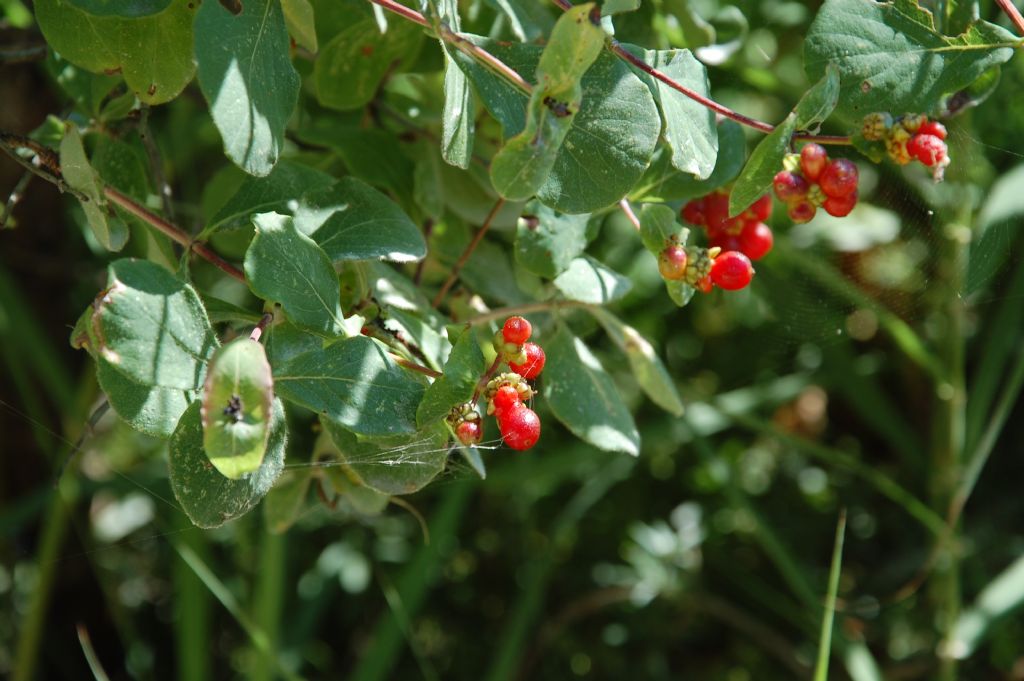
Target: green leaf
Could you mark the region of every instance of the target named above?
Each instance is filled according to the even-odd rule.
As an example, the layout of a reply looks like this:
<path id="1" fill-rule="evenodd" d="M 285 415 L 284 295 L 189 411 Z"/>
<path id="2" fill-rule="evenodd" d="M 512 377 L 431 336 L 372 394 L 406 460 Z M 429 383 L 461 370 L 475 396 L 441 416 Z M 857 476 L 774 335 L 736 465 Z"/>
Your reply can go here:
<path id="1" fill-rule="evenodd" d="M 265 352 L 272 367 L 279 367 L 299 355 L 321 349 L 324 344 L 323 338 L 293 324 L 285 321 L 280 323 L 271 324 L 263 336 L 265 344 Z"/>
<path id="2" fill-rule="evenodd" d="M 968 659 L 991 632 L 994 625 L 1003 618 L 1020 608 L 1024 601 L 1024 556 L 1013 562 L 982 589 L 972 605 L 962 612 L 956 622 L 952 633 L 950 651 L 952 655 L 958 659 Z"/>
<path id="3" fill-rule="evenodd" d="M 825 73 L 819 82 L 814 85 L 799 101 L 794 110 L 797 120 L 797 129 L 811 132 L 816 134 L 820 131 L 820 126 L 831 114 L 837 105 L 840 93 L 840 78 L 838 69 L 835 64 L 829 63 L 826 68 Z"/>
<path id="4" fill-rule="evenodd" d="M 1019 216 L 1024 215 L 1024 193 L 1020 189 L 1024 180 L 1024 165 L 1019 165 L 1002 174 L 990 188 L 977 218 L 978 231 L 970 251 L 966 293 L 971 293 L 978 290 L 990 282 L 1001 270 L 1010 254 L 1020 228 Z"/>
<path id="5" fill-rule="evenodd" d="M 782 168 L 783 159 L 789 150 L 791 138 L 797 127 L 797 117 L 795 113 L 790 113 L 785 120 L 781 123 L 756 146 L 730 194 L 729 209 L 730 215 L 738 215 L 771 189 L 774 177 Z"/>
<path id="6" fill-rule="evenodd" d="M 656 153 L 649 169 L 630 192 L 630 199 L 636 200 L 683 201 L 702 196 L 731 182 L 741 172 L 745 160 L 746 142 L 742 127 L 736 122 L 726 119 L 718 125 L 718 142 L 719 150 L 714 170 L 706 180 L 700 180 L 690 174 L 678 170 L 671 164 L 671 154 L 666 150 L 660 150 Z"/>
<path id="7" fill-rule="evenodd" d="M 203 424 L 203 446 L 213 465 L 225 477 L 237 479 L 258 469 L 262 461 L 267 445 L 273 396 L 271 369 L 261 344 L 246 337 L 240 337 L 220 348 L 211 360 L 203 390 L 201 415 Z"/>
<path id="8" fill-rule="evenodd" d="M 475 446 L 467 447 L 456 442 L 460 454 L 478 476 L 482 479 L 486 479 L 486 468 L 479 449 Z"/>
<path id="9" fill-rule="evenodd" d="M 264 299 L 279 302 L 290 319 L 296 323 L 329 335 L 339 334 L 345 325 L 340 305 L 340 289 L 338 277 L 328 257 L 314 241 L 297 230 L 292 218 L 274 213 L 263 213 L 254 218 L 256 233 L 246 253 L 244 265 L 247 281 L 255 294 Z"/>
<path id="10" fill-rule="evenodd" d="M 369 516 L 379 515 L 388 505 L 390 497 L 366 486 L 348 464 L 347 465 L 330 435 L 327 428 L 323 428 L 317 439 L 314 452 L 314 463 L 318 463 L 323 471 L 327 480 L 340 500 L 347 504 L 357 513 Z"/>
<path id="11" fill-rule="evenodd" d="M 634 328 L 626 324 L 610 313 L 600 308 L 588 308 L 589 312 L 598 320 L 614 343 L 623 351 L 627 358 L 633 375 L 642 389 L 653 402 L 675 416 L 682 416 L 684 407 L 674 381 L 661 361 L 651 344 Z"/>
<path id="12" fill-rule="evenodd" d="M 437 379 L 428 387 L 418 408 L 416 417 L 417 425 L 421 428 L 447 415 L 453 407 L 466 403 L 470 400 L 481 377 L 486 370 L 486 361 L 472 329 L 468 327 L 460 336 L 454 345 L 448 359 L 444 366 L 443 376 Z"/>
<path id="13" fill-rule="evenodd" d="M 193 25 L 196 3 L 192 0 L 173 0 L 162 12 L 141 18 L 123 18 L 119 16 L 94 16 L 59 0 L 36 0 L 34 7 L 36 20 L 48 44 L 64 58 L 76 65 L 96 73 L 121 73 L 129 87 L 143 103 L 160 104 L 176 98 L 196 73 L 193 55 Z"/>
<path id="14" fill-rule="evenodd" d="M 639 434 L 629 410 L 622 400 L 621 393 L 594 355 L 584 343 L 563 327 L 543 345 L 547 356 L 544 377 L 544 394 L 549 407 L 558 419 L 578 437 L 600 449 L 624 452 L 635 456 L 639 454 Z"/>
<path id="15" fill-rule="evenodd" d="M 582 79 L 582 103 L 546 181 L 536 194 L 545 204 L 565 213 L 588 213 L 613 204 L 625 196 L 647 169 L 661 131 L 661 120 L 650 90 L 617 58 L 603 51 Z M 486 108 L 501 123 L 506 140 L 525 129 L 527 97 L 487 70 L 460 54 L 456 58 L 473 83 Z M 467 39 L 491 52 L 522 75 L 535 73 L 542 49 L 532 45 L 508 44 L 468 35 Z"/>
<path id="16" fill-rule="evenodd" d="M 414 434 L 374 439 L 361 438 L 331 420 L 321 418 L 321 422 L 335 444 L 340 458 L 361 484 L 382 494 L 393 495 L 411 494 L 422 488 L 443 471 L 449 452 L 448 440 L 449 434 L 444 422 L 438 422 L 423 430 Z"/>
<path id="17" fill-rule="evenodd" d="M 548 177 L 580 106 L 583 93 L 580 80 L 603 49 L 605 36 L 593 3 L 574 6 L 559 18 L 540 57 L 536 71 L 536 83 L 528 103 L 524 128 L 506 141 L 491 162 L 490 171 L 494 187 L 506 200 L 525 200 L 534 195 Z"/>
<path id="18" fill-rule="evenodd" d="M 444 91 L 444 104 L 442 116 L 442 129 L 441 150 L 442 158 L 451 165 L 462 168 L 468 168 L 471 162 L 475 133 L 475 99 L 466 76 L 453 60 L 449 44 L 443 39 L 439 41 L 445 56 Z M 459 16 L 457 0 L 439 0 L 437 4 L 440 20 L 456 33 L 461 32 L 461 21 Z"/>
<path id="19" fill-rule="evenodd" d="M 656 257 L 665 249 L 667 241 L 674 240 L 681 245 L 685 245 L 690 231 L 676 221 L 676 212 L 667 206 L 656 204 L 644 204 L 641 208 L 639 217 L 640 223 L 640 237 L 646 249 Z"/>
<path id="20" fill-rule="evenodd" d="M 296 213 L 296 221 L 305 233 L 317 224 L 306 217 L 313 216 L 320 222 L 310 234 L 332 261 L 353 260 L 387 260 L 395 262 L 407 262 L 419 260 L 426 256 L 426 243 L 420 230 L 390 198 L 356 178 L 346 177 L 335 184 L 305 195 L 302 200 L 303 205 Z"/>
<path id="21" fill-rule="evenodd" d="M 664 138 L 672 152 L 671 157 L 672 166 L 701 180 L 708 178 L 715 168 L 718 157 L 719 142 L 714 112 L 646 73 L 639 77 L 648 84 L 661 111 L 665 125 Z M 688 50 L 674 50 L 652 51 L 629 45 L 622 46 L 641 58 L 644 62 L 692 90 L 707 97 L 710 92 L 706 69 Z"/>
<path id="22" fill-rule="evenodd" d="M 631 12 L 640 8 L 640 0 L 606 0 L 602 5 L 602 14 L 607 15 L 612 15 L 620 13 Z"/>
<path id="23" fill-rule="evenodd" d="M 326 146 L 341 159 L 351 174 L 376 187 L 390 191 L 399 197 L 409 196 L 413 186 L 413 165 L 409 158 L 404 154 L 396 135 L 388 131 L 373 128 L 369 129 L 339 124 L 334 120 L 321 119 L 317 122 L 296 132 L 301 140 L 311 144 Z"/>
<path id="24" fill-rule="evenodd" d="M 81 203 L 89 225 L 98 242 L 107 249 L 113 251 L 121 250 L 127 241 L 129 233 L 126 225 L 119 217 L 105 210 L 105 204 L 99 178 L 90 164 L 85 152 L 80 135 L 74 124 L 68 123 L 60 147 L 61 169 L 65 180 L 69 186 L 85 195 L 89 199 Z"/>
<path id="25" fill-rule="evenodd" d="M 108 288 L 97 298 L 89 341 L 103 359 L 134 382 L 147 386 L 197 391 L 203 382 L 207 362 L 217 346 L 217 341 L 198 296 L 191 286 L 176 278 L 163 268 L 148 261 L 122 259 L 109 264 Z"/>
<path id="26" fill-rule="evenodd" d="M 425 318 L 421 314 L 390 306 L 382 307 L 383 326 L 390 332 L 397 334 L 411 342 L 422 354 L 432 368 L 441 369 L 452 348 L 451 344 L 431 321 Z"/>
<path id="27" fill-rule="evenodd" d="M 128 18 L 136 18 L 148 16 L 161 12 L 169 6 L 171 0 L 66 0 L 67 4 L 82 11 L 95 16 L 110 16 Z"/>
<path id="28" fill-rule="evenodd" d="M 285 532 L 295 523 L 303 509 L 313 478 L 313 467 L 301 470 L 288 469 L 283 472 L 265 498 L 263 505 L 264 521 L 266 526 L 270 532 L 277 534 Z"/>
<path id="29" fill-rule="evenodd" d="M 825 607 L 820 633 L 817 659 L 814 675 L 814 681 L 827 681 L 830 653 L 833 645 L 832 633 L 835 610 L 841 572 L 843 543 L 845 538 L 846 514 L 845 509 L 841 510 L 837 525 L 831 561 Z"/>
<path id="30" fill-rule="evenodd" d="M 985 21 L 976 21 L 961 35 L 949 37 L 936 32 L 932 15 L 913 0 L 895 0 L 883 3 L 870 0 L 827 0 L 819 11 L 804 40 L 804 62 L 810 80 L 821 78 L 830 62 L 834 62 L 843 76 L 839 110 L 854 118 L 878 111 L 930 113 L 935 109 L 944 95 L 967 87 L 991 67 L 1009 60 L 1020 40 L 1007 30 Z"/>
<path id="31" fill-rule="evenodd" d="M 684 307 L 691 301 L 696 291 L 696 289 L 683 281 L 673 281 L 667 280 L 665 283 L 667 292 L 671 300 L 679 307 Z"/>
<path id="32" fill-rule="evenodd" d="M 573 260 L 567 269 L 554 280 L 555 287 L 569 299 L 596 305 L 602 305 L 620 299 L 628 293 L 632 286 L 631 281 L 590 256 L 584 255 Z"/>
<path id="33" fill-rule="evenodd" d="M 282 159 L 266 177 L 247 177 L 238 189 L 208 222 L 207 226 L 202 233 L 201 238 L 207 238 L 217 230 L 249 226 L 253 215 L 270 211 L 293 214 L 299 210 L 295 208 L 295 201 L 301 208 L 303 195 L 337 182 L 332 176 L 301 163 Z"/>
<path id="34" fill-rule="evenodd" d="M 290 61 L 289 38 L 280 4 L 277 0 L 244 0 L 241 13 L 234 15 L 218 2 L 202 2 L 196 19 L 195 52 L 200 87 L 209 105 L 214 122 L 222 137 L 226 155 L 247 173 L 258 176 L 267 176 L 276 164 L 284 141 L 284 130 L 297 102 L 300 80 Z"/>
<path id="35" fill-rule="evenodd" d="M 241 322 L 246 324 L 255 325 L 261 320 L 262 314 L 209 295 L 200 294 L 209 319 L 212 324 L 216 324 L 224 322 Z"/>
<path id="36" fill-rule="evenodd" d="M 144 385 L 133 380 L 113 367 L 100 357 L 96 357 L 98 383 L 116 414 L 132 428 L 151 436 L 166 439 L 172 434 L 181 416 L 197 395 L 195 391 Z"/>
<path id="37" fill-rule="evenodd" d="M 323 46 L 315 63 L 313 75 L 318 100 L 325 107 L 344 111 L 361 108 L 370 102 L 393 63 L 418 49 L 423 35 L 422 29 L 411 22 L 394 20 L 388 23 L 387 31 L 383 33 L 373 17 L 366 17 L 353 22 Z"/>
<path id="38" fill-rule="evenodd" d="M 203 528 L 214 528 L 249 512 L 273 486 L 284 466 L 287 437 L 287 427 L 284 408 L 280 400 L 274 400 L 268 443 L 262 464 L 255 472 L 236 480 L 227 479 L 211 465 L 203 446 L 203 432 L 199 401 L 193 402 L 182 418 L 171 438 L 169 448 L 169 462 L 170 480 L 175 496 L 182 508 L 194 524 Z"/>
<path id="39" fill-rule="evenodd" d="M 377 436 L 414 432 L 416 428 L 416 411 L 424 391 L 424 386 L 399 367 L 381 345 L 366 337 L 359 336 L 334 343 L 326 348 L 307 352 L 292 358 L 283 365 L 275 368 L 275 387 L 280 396 L 323 415 L 327 419 L 361 435 Z"/>
<path id="40" fill-rule="evenodd" d="M 315 28 L 315 19 L 313 7 L 308 0 L 282 0 L 281 5 L 287 29 L 297 44 L 315 54 L 318 50 L 318 46 Z"/>
<path id="41" fill-rule="evenodd" d="M 554 24 L 554 20 L 545 6 L 532 0 L 492 0 L 493 4 L 505 15 L 515 36 L 522 42 L 533 42 L 541 38 L 549 33 Z"/>
<path id="42" fill-rule="evenodd" d="M 582 254 L 588 242 L 589 214 L 576 215 L 564 214 L 535 201 L 527 205 L 516 229 L 515 250 L 516 261 L 527 270 L 542 277 L 553 278 L 565 271 L 576 257 Z"/>

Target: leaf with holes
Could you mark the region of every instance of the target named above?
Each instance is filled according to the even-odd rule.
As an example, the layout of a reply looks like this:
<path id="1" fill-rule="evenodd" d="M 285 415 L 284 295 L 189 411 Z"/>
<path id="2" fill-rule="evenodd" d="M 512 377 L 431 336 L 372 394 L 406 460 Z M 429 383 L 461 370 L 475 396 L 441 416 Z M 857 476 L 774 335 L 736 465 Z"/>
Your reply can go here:
<path id="1" fill-rule="evenodd" d="M 357 336 L 294 357 L 276 369 L 274 376 L 277 393 L 281 397 L 319 413 L 327 419 L 361 435 L 378 436 L 416 432 L 416 411 L 424 393 L 424 386 L 397 365 L 382 346 L 369 338 Z"/>
<path id="2" fill-rule="evenodd" d="M 222 137 L 226 155 L 247 173 L 258 176 L 268 176 L 278 159 L 284 142 L 284 130 L 297 102 L 300 80 L 291 63 L 289 38 L 280 4 L 277 0 L 244 0 L 241 12 L 235 15 L 218 2 L 202 2 L 196 18 L 195 51 L 200 87 L 209 105 L 214 122 Z"/>
<path id="3" fill-rule="evenodd" d="M 262 345 L 248 338 L 241 337 L 220 348 L 211 360 L 204 385 L 202 400 L 203 446 L 212 464 L 225 477 L 237 479 L 259 468 L 267 446 L 273 397 L 273 384 L 270 367 Z"/>
<path id="4" fill-rule="evenodd" d="M 417 425 L 423 427 L 446 416 L 452 408 L 468 402 L 472 396 L 479 380 L 486 370 L 486 361 L 472 329 L 466 328 L 455 343 L 444 367 L 443 375 L 428 387 L 417 410 Z"/>
<path id="5" fill-rule="evenodd" d="M 966 88 L 990 68 L 1009 60 L 1022 41 L 1007 30 L 986 21 L 973 21 L 961 35 L 947 37 L 936 30 L 933 15 L 914 0 L 879 2 L 872 0 L 828 0 L 821 7 L 804 40 L 804 62 L 809 79 L 821 79 L 829 62 L 834 62 L 843 76 L 839 108 L 842 113 L 857 118 L 878 111 L 931 113 L 937 107 L 944 95 Z"/>
<path id="6" fill-rule="evenodd" d="M 202 386 L 207 362 L 217 347 L 217 341 L 198 296 L 191 286 L 176 278 L 163 268 L 148 261 L 121 259 L 109 265 L 108 287 L 94 302 L 95 311 L 89 333 L 90 344 L 107 363 L 133 381 L 148 387 L 157 387 L 196 391 Z"/>
<path id="7" fill-rule="evenodd" d="M 169 461 L 170 481 L 175 496 L 182 508 L 194 524 L 203 528 L 215 528 L 248 512 L 270 491 L 284 467 L 287 439 L 287 427 L 284 408 L 280 400 L 275 400 L 272 409 L 269 437 L 263 461 L 257 470 L 236 480 L 225 477 L 212 466 L 203 445 L 203 429 L 199 401 L 194 402 L 184 414 L 171 438 L 169 446 Z"/>
<path id="8" fill-rule="evenodd" d="M 603 450 L 624 452 L 635 456 L 639 454 L 639 434 L 629 410 L 622 399 L 621 392 L 586 345 L 563 327 L 544 346 L 547 357 L 543 390 L 548 405 L 557 418 L 578 437 Z"/>
<path id="9" fill-rule="evenodd" d="M 344 324 L 340 303 L 340 287 L 338 278 L 328 257 L 313 240 L 298 231 L 290 217 L 271 212 L 255 216 L 256 233 L 246 253 L 244 265 L 247 280 L 254 293 L 264 299 L 279 302 L 289 318 L 295 323 L 328 335 L 336 335 L 342 332 Z"/>
<path id="10" fill-rule="evenodd" d="M 161 104 L 176 98 L 191 80 L 196 70 L 193 58 L 193 26 L 197 3 L 193 0 L 173 0 L 162 11 L 138 18 L 125 18 L 121 16 L 96 16 L 60 0 L 37 0 L 33 5 L 37 22 L 48 44 L 66 60 L 93 73 L 121 73 L 128 86 L 141 101 L 148 104 Z M 119 12 L 127 3 L 117 3 Z M 148 3 L 138 2 L 137 7 Z"/>

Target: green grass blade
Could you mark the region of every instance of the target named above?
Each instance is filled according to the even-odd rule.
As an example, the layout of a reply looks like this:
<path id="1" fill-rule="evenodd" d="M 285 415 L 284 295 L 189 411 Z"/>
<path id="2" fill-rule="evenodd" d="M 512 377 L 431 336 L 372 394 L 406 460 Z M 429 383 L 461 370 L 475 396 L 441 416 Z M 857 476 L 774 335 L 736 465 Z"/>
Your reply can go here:
<path id="1" fill-rule="evenodd" d="M 845 535 L 846 512 L 844 508 L 840 513 L 835 536 L 824 615 L 821 628 L 818 656 L 814 676 L 814 681 L 827 681 L 832 639 L 833 622 L 841 569 L 842 553 Z"/>
<path id="2" fill-rule="evenodd" d="M 249 637 L 250 643 L 266 657 L 276 668 L 282 677 L 290 681 L 301 681 L 301 677 L 284 666 L 282 662 L 271 646 L 271 639 L 263 629 L 254 621 L 249 616 L 236 600 L 234 596 L 192 548 L 186 545 L 179 540 L 173 539 L 171 545 L 182 559 L 213 595 L 235 619 Z"/>
<path id="3" fill-rule="evenodd" d="M 104 670 L 92 645 L 88 632 L 82 624 L 76 626 L 79 641 L 84 655 L 92 673 L 95 681 L 109 681 L 109 677 Z"/>

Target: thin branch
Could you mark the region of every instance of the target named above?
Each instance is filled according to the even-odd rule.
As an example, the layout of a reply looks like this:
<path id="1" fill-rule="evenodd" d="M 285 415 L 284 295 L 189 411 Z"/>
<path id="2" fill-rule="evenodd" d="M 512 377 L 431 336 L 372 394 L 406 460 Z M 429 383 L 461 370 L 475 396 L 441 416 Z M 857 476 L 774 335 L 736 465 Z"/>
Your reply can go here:
<path id="1" fill-rule="evenodd" d="M 258 343 L 266 327 L 273 319 L 274 315 L 270 313 L 266 313 L 262 317 L 251 333 L 249 339 Z"/>
<path id="2" fill-rule="evenodd" d="M 164 214 L 170 222 L 175 220 L 172 202 L 172 191 L 163 171 L 163 167 L 160 152 L 151 134 L 148 122 L 150 110 L 150 105 L 143 104 L 141 108 L 141 115 L 139 123 L 139 134 L 147 155 L 153 180 L 161 199 Z"/>
<path id="3" fill-rule="evenodd" d="M 443 376 L 443 373 L 422 365 L 420 365 L 407 359 L 393 353 L 389 353 L 394 361 L 399 365 L 403 367 L 417 372 L 433 378 L 439 378 Z"/>
<path id="4" fill-rule="evenodd" d="M 16 205 L 20 200 L 24 193 L 26 188 L 33 176 L 32 172 L 26 171 L 13 188 L 4 207 L 3 211 L 0 215 L 0 230 L 7 228 L 7 223 L 11 216 Z"/>
<path id="5" fill-rule="evenodd" d="M 626 216 L 637 231 L 640 231 L 641 227 L 640 222 L 637 216 L 627 198 L 623 198 L 619 203 L 621 209 Z"/>
<path id="6" fill-rule="evenodd" d="M 47 53 L 47 48 L 46 44 L 38 44 L 36 45 L 28 45 L 8 47 L 0 49 L 0 64 L 9 65 L 45 60 Z"/>
<path id="7" fill-rule="evenodd" d="M 442 24 L 440 28 L 440 38 L 462 52 L 493 71 L 527 94 L 532 93 L 532 85 L 524 79 L 513 69 L 495 56 L 471 42 L 464 37 L 450 30 L 447 26 Z M 369 1 L 420 25 L 427 28 L 432 28 L 430 22 L 421 14 L 393 0 L 369 0 Z"/>
<path id="8" fill-rule="evenodd" d="M 493 221 L 505 202 L 504 198 L 498 198 L 482 225 L 454 265 L 448 278 L 444 283 L 432 302 L 434 309 L 439 306 L 456 280 L 461 269 L 469 259 L 484 236 L 489 229 Z"/>
<path id="9" fill-rule="evenodd" d="M 124 194 L 110 186 L 105 186 L 103 190 L 104 195 L 108 200 L 166 235 L 189 250 L 193 251 L 230 276 L 243 283 L 246 281 L 244 273 L 235 266 L 225 260 L 202 242 L 194 241 L 191 236 L 175 225 L 146 209 Z"/>
<path id="10" fill-rule="evenodd" d="M 0 131 L 0 148 L 25 169 L 47 181 L 56 185 L 61 192 L 69 193 L 81 201 L 89 201 L 88 197 L 82 193 L 70 187 L 64 180 L 60 171 L 59 158 L 56 152 L 27 137 L 11 133 Z M 35 162 L 31 161 L 20 154 L 19 149 L 27 149 L 35 155 Z"/>
<path id="11" fill-rule="evenodd" d="M 1012 0 L 995 0 L 997 4 L 1009 18 L 1020 33 L 1024 34 L 1024 17 L 1012 2 Z"/>

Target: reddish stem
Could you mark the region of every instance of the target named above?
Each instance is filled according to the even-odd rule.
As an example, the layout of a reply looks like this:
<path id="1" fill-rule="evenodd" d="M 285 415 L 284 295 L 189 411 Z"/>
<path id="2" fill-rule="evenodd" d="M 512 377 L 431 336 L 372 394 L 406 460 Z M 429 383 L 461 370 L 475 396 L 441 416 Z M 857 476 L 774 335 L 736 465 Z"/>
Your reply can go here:
<path id="1" fill-rule="evenodd" d="M 641 227 L 640 222 L 627 198 L 623 198 L 620 202 L 620 207 L 623 212 L 630 221 L 636 230 L 640 231 Z"/>
<path id="2" fill-rule="evenodd" d="M 1024 34 L 1024 17 L 1012 2 L 1011 0 L 995 0 L 997 4 L 1009 18 L 1020 33 Z"/>
<path id="3" fill-rule="evenodd" d="M 269 313 L 265 313 L 250 335 L 250 340 L 258 342 L 263 332 L 267 325 L 273 319 L 273 315 Z"/>
<path id="4" fill-rule="evenodd" d="M 469 259 L 484 236 L 489 229 L 495 217 L 505 203 L 504 198 L 499 198 L 496 202 L 487 216 L 484 222 L 471 241 L 467 246 L 453 267 L 451 272 L 432 302 L 433 307 L 438 308 L 447 293 L 455 282 L 461 269 Z"/>

